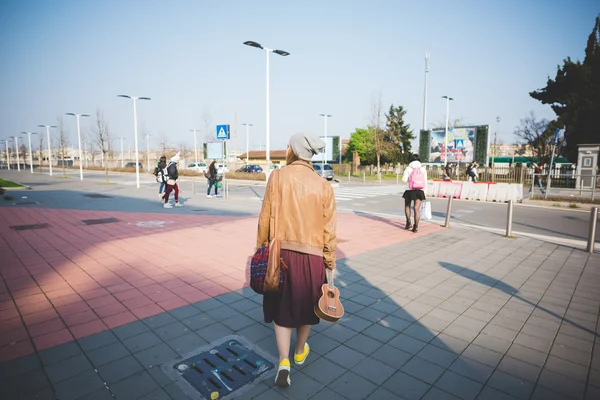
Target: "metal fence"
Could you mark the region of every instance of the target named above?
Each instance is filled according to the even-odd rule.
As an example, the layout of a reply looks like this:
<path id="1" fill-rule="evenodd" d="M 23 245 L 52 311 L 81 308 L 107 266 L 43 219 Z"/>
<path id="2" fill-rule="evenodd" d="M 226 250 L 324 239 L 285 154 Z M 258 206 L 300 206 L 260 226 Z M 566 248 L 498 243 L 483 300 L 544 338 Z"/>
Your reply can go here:
<path id="1" fill-rule="evenodd" d="M 598 197 L 598 192 L 600 188 L 600 176 L 596 175 L 557 174 L 534 174 L 533 178 L 529 184 L 529 191 L 533 198 L 556 199 L 590 200 L 595 201 Z"/>

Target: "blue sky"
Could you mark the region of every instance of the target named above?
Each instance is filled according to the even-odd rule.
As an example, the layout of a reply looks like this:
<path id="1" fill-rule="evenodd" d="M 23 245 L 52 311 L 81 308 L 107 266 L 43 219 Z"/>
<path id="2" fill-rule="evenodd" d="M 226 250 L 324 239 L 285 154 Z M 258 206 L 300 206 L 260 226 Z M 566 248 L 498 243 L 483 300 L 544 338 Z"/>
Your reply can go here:
<path id="1" fill-rule="evenodd" d="M 600 11 L 600 3 L 593 0 L 470 0 L 268 1 L 155 1 L 151 0 L 21 1 L 3 0 L 0 5 L 0 139 L 34 129 L 39 124 L 55 124 L 57 116 L 69 112 L 94 114 L 100 108 L 104 113 L 114 137 L 133 138 L 133 108 L 130 100 L 116 98 L 117 94 L 152 97 L 151 101 L 138 103 L 138 119 L 152 136 L 151 143 L 155 148 L 161 135 L 168 134 L 170 145 L 193 147 L 192 129 L 200 129 L 199 138 L 204 139 L 207 120 L 213 137 L 215 124 L 230 124 L 234 129 L 234 112 L 237 117 L 237 147 L 245 151 L 245 122 L 254 123 L 250 136 L 251 148 L 264 144 L 265 120 L 265 53 L 242 44 L 246 39 L 292 53 L 287 58 L 271 54 L 271 148 L 283 148 L 292 134 L 301 131 L 323 134 L 322 112 L 331 114 L 327 132 L 347 138 L 351 132 L 370 123 L 372 101 L 380 92 L 384 110 L 392 103 L 407 108 L 407 121 L 417 133 L 422 124 L 425 51 L 430 53 L 428 121 L 433 124 L 444 121 L 445 105 L 442 95 L 453 96 L 449 117 L 477 124 L 490 124 L 504 142 L 514 142 L 512 131 L 531 110 L 539 117 L 553 118 L 552 110 L 529 97 L 528 92 L 544 86 L 564 58 L 582 59 L 587 38 Z M 76 125 L 73 117 L 65 117 L 71 142 L 76 143 Z M 82 120 L 82 131 L 87 131 L 92 121 Z M 499 129 L 495 117 L 501 116 Z"/>

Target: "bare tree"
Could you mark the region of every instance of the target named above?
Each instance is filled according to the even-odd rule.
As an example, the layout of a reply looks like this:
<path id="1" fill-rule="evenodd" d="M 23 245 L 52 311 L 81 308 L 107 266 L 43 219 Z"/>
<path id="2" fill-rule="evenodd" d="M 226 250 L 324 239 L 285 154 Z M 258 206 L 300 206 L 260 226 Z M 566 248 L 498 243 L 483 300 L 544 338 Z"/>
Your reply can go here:
<path id="1" fill-rule="evenodd" d="M 529 145 L 540 162 L 548 162 L 551 154 L 551 142 L 554 134 L 553 129 L 555 123 L 544 119 L 537 120 L 533 112 L 531 112 L 529 116 L 521 120 L 520 125 L 516 129 L 514 133 L 521 140 L 523 145 Z"/>
<path id="2" fill-rule="evenodd" d="M 213 127 L 212 126 L 212 117 L 210 109 L 207 107 L 205 107 L 202 114 L 202 121 L 204 126 L 205 136 L 205 141 L 206 143 L 210 142 L 213 138 L 212 134 L 210 133 Z M 199 148 L 201 148 L 203 144 L 199 143 Z"/>
<path id="3" fill-rule="evenodd" d="M 58 131 L 57 134 L 58 150 L 58 154 L 61 159 L 62 169 L 64 177 L 65 175 L 65 167 L 66 149 L 68 145 L 68 140 L 67 133 L 62 116 L 57 117 L 57 127 Z"/>
<path id="4" fill-rule="evenodd" d="M 378 178 L 381 179 L 381 156 L 387 154 L 390 149 L 390 143 L 385 140 L 386 131 L 381 127 L 382 121 L 382 115 L 383 113 L 381 97 L 381 92 L 377 92 L 372 95 L 371 102 L 371 126 L 374 132 L 375 151 L 377 163 L 377 168 Z"/>
<path id="5" fill-rule="evenodd" d="M 96 121 L 91 131 L 93 139 L 93 141 L 99 148 L 104 160 L 104 165 L 106 181 L 107 185 L 109 183 L 108 166 L 107 158 L 111 147 L 111 142 L 112 142 L 108 124 L 106 121 L 102 111 L 99 108 L 96 112 Z"/>
<path id="6" fill-rule="evenodd" d="M 166 150 L 168 147 L 168 139 L 169 139 L 168 135 L 165 131 L 161 131 L 158 138 L 158 143 L 160 148 L 162 152 L 161 155 L 166 155 Z"/>

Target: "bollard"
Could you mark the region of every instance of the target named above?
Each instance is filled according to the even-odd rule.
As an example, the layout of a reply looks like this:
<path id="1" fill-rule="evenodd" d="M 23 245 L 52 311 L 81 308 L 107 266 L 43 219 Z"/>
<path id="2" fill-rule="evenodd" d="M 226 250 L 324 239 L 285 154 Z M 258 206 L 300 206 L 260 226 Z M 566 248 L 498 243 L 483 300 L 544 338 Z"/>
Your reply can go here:
<path id="1" fill-rule="evenodd" d="M 509 199 L 508 204 L 507 222 L 506 231 L 506 237 L 511 237 L 512 235 L 512 230 L 513 210 L 513 201 Z"/>
<path id="2" fill-rule="evenodd" d="M 348 172 L 348 182 L 350 182 L 351 178 L 351 172 Z"/>
<path id="3" fill-rule="evenodd" d="M 194 182 L 195 184 L 193 177 L 191 181 L 192 194 L 195 194 L 195 186 Z"/>
<path id="4" fill-rule="evenodd" d="M 451 210 L 453 198 L 452 194 L 448 199 L 447 210 L 446 212 L 445 223 L 443 227 L 447 227 L 446 228 L 450 227 L 450 222 Z"/>
<path id="5" fill-rule="evenodd" d="M 366 181 L 366 173 L 367 172 L 363 171 L 363 183 L 367 182 Z"/>
<path id="6" fill-rule="evenodd" d="M 597 222 L 598 214 L 598 207 L 593 207 L 591 208 L 590 219 L 590 223 L 588 237 L 587 250 L 589 253 L 593 253 L 594 251 L 596 231 Z"/>
<path id="7" fill-rule="evenodd" d="M 580 181 L 580 191 L 579 195 L 581 196 L 582 195 L 583 183 L 583 178 L 581 178 Z"/>
<path id="8" fill-rule="evenodd" d="M 228 198 L 229 192 L 229 186 L 228 179 L 226 179 L 225 182 L 225 198 L 228 199 L 229 197 Z"/>
<path id="9" fill-rule="evenodd" d="M 397 180 L 397 184 L 399 184 L 399 175 L 400 174 L 396 173 Z"/>

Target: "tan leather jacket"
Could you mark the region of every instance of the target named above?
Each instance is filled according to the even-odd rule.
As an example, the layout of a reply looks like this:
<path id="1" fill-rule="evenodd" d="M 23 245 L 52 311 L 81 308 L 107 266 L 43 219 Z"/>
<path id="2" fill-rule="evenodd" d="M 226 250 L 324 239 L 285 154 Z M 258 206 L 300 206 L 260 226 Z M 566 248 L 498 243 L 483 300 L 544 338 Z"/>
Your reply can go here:
<path id="1" fill-rule="evenodd" d="M 317 174 L 309 163 L 304 161 L 296 161 L 279 170 L 279 188 L 280 196 L 278 230 L 277 238 L 281 241 L 281 248 L 304 253 L 323 256 L 326 268 L 335 269 L 335 252 L 337 244 L 336 231 L 336 207 L 333 189 L 327 181 Z M 270 241 L 270 226 L 273 173 L 268 182 L 258 224 L 257 247 Z"/>

